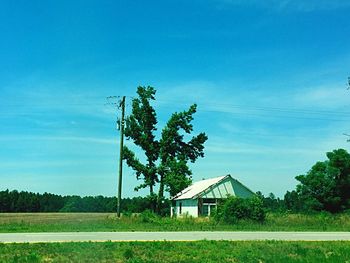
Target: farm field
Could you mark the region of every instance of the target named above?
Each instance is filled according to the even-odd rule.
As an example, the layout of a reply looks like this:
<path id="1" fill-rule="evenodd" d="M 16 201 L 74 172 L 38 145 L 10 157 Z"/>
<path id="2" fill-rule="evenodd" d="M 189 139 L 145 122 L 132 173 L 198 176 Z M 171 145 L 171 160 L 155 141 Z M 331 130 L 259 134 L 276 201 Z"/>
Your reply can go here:
<path id="1" fill-rule="evenodd" d="M 25 232 L 60 232 L 119 231 L 350 231 L 350 214 L 340 214 L 336 215 L 324 214 L 305 215 L 303 214 L 288 214 L 268 213 L 267 220 L 263 223 L 259 223 L 247 221 L 242 221 L 233 225 L 219 223 L 207 218 L 186 218 L 180 219 L 162 218 L 147 214 L 143 214 L 131 216 L 124 216 L 119 219 L 112 213 L 0 213 L 0 232 L 4 233 Z"/>
<path id="2" fill-rule="evenodd" d="M 217 241 L 199 241 L 197 242 L 146 242 L 114 243 L 110 242 L 98 243 L 54 243 L 48 244 L 44 243 L 30 244 L 0 244 L 0 262 L 247 262 L 347 262 L 350 258 L 350 242 L 287 242 L 273 241 L 239 242 Z"/>

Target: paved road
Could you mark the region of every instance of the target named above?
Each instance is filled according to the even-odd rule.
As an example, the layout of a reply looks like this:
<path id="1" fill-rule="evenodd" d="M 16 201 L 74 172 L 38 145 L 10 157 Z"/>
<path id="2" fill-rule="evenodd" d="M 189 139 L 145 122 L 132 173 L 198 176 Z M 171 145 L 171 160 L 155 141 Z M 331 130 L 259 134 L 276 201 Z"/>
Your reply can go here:
<path id="1" fill-rule="evenodd" d="M 232 241 L 255 240 L 273 240 L 296 241 L 336 241 L 345 240 L 350 241 L 350 232 L 62 232 L 58 233 L 0 233 L 0 242 L 7 243 L 19 243 L 56 242 L 78 242 L 91 241 L 95 242 L 108 241 L 114 241 L 118 242 L 125 241 L 184 241 L 213 240 L 227 240 Z"/>

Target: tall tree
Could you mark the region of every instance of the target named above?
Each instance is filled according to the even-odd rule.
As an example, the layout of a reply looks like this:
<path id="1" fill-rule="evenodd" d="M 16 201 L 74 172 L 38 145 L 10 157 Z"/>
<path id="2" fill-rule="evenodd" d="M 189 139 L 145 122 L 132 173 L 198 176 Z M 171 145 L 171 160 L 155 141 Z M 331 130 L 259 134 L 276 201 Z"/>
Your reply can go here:
<path id="1" fill-rule="evenodd" d="M 155 199 L 154 188 L 155 185 L 158 180 L 157 175 L 156 161 L 157 161 L 159 154 L 159 143 L 155 138 L 154 133 L 156 130 L 157 119 L 155 109 L 151 106 L 150 101 L 155 99 L 156 90 L 152 87 L 138 87 L 137 92 L 138 98 L 133 99 L 132 106 L 132 114 L 126 118 L 125 135 L 127 139 L 132 139 L 134 143 L 142 149 L 146 156 L 147 160 L 146 164 L 142 164 L 133 152 L 126 146 L 124 146 L 123 153 L 123 157 L 127 163 L 136 173 L 137 179 L 143 176 L 143 183 L 134 189 L 137 190 L 144 188 L 149 187 L 151 199 Z"/>
<path id="2" fill-rule="evenodd" d="M 324 210 L 332 212 L 338 212 L 350 208 L 350 155 L 345 149 L 339 149 L 327 153 L 328 160 L 321 162 L 317 162 L 306 175 L 297 176 L 296 178 L 300 183 L 297 187 L 297 193 L 301 202 L 303 202 L 303 206 L 310 209 L 319 210 Z"/>
<path id="3" fill-rule="evenodd" d="M 137 91 L 138 97 L 133 99 L 131 115 L 127 117 L 126 122 L 125 134 L 126 138 L 131 140 L 144 151 L 147 160 L 144 164 L 137 158 L 135 153 L 126 146 L 124 148 L 124 158 L 129 166 L 136 172 L 137 179 L 143 179 L 143 183 L 134 189 L 137 190 L 144 188 L 149 188 L 150 192 L 150 196 L 155 208 L 159 211 L 162 202 L 164 198 L 164 191 L 168 191 L 171 196 L 182 190 L 191 183 L 191 171 L 188 166 L 188 162 L 195 162 L 198 158 L 204 156 L 204 144 L 207 139 L 205 132 L 192 137 L 189 141 L 185 141 L 185 134 L 190 135 L 194 129 L 191 123 L 193 119 L 193 114 L 196 112 L 197 104 L 192 105 L 187 111 L 179 112 L 175 112 L 171 117 L 163 129 L 161 134 L 161 138 L 157 140 L 155 134 L 157 122 L 156 113 L 150 102 L 155 99 L 156 90 L 152 87 L 147 87 L 138 87 Z M 158 183 L 159 189 L 158 194 L 155 194 L 154 188 Z"/>

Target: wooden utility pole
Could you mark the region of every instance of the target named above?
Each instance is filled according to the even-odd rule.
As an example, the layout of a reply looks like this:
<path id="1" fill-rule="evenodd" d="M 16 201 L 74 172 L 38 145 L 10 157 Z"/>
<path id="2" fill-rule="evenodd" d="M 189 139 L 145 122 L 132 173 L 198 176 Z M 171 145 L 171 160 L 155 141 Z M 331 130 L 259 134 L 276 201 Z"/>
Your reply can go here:
<path id="1" fill-rule="evenodd" d="M 122 179 L 123 159 L 123 148 L 124 138 L 125 112 L 125 96 L 123 96 L 121 102 L 120 101 L 120 105 L 122 112 L 122 114 L 120 122 L 120 148 L 119 165 L 119 169 L 118 188 L 117 207 L 117 216 L 120 217 L 121 211 L 121 201 L 122 183 Z"/>

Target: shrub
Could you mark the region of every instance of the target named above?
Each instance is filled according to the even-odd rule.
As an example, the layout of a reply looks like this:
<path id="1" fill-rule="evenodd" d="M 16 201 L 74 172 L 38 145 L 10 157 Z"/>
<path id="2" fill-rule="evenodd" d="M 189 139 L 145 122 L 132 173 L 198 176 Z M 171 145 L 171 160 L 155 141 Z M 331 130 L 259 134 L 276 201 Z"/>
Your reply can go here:
<path id="1" fill-rule="evenodd" d="M 236 223 L 240 220 L 249 220 L 261 222 L 265 221 L 266 214 L 263 208 L 263 203 L 261 199 L 256 197 L 248 199 L 241 198 L 235 197 L 228 197 L 222 204 L 218 205 L 217 210 L 214 214 L 214 219 L 217 221 L 222 221 L 226 223 L 232 224 Z"/>
<path id="2" fill-rule="evenodd" d="M 257 198 L 250 198 L 252 199 L 247 199 L 248 203 L 249 210 L 250 214 L 250 219 L 255 221 L 262 222 L 264 221 L 266 217 L 266 213 L 263 207 L 263 202 L 261 199 Z"/>
<path id="3" fill-rule="evenodd" d="M 140 219 L 142 223 L 154 223 L 158 221 L 159 220 L 159 216 L 151 211 L 150 210 L 146 210 L 140 214 Z"/>

